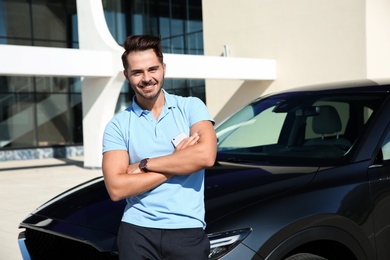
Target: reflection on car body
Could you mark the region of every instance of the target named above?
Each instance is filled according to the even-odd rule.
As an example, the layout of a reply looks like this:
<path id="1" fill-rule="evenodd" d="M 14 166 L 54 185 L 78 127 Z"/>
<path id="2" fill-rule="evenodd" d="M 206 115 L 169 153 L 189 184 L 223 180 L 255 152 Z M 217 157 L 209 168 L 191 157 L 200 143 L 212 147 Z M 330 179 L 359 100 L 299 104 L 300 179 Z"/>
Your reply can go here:
<path id="1" fill-rule="evenodd" d="M 384 259 L 390 259 L 390 249 L 387 245 L 390 237 L 390 86 L 367 86 L 345 87 L 333 85 L 325 88 L 319 87 L 297 89 L 258 98 L 228 118 L 216 127 L 218 142 L 218 154 L 215 166 L 206 170 L 205 189 L 207 231 L 211 242 L 210 259 Z M 112 202 L 107 195 L 102 178 L 97 178 L 68 191 L 43 205 L 27 217 L 19 226 L 24 229 L 20 234 L 19 243 L 25 255 L 34 259 L 117 259 L 116 234 L 125 202 Z"/>

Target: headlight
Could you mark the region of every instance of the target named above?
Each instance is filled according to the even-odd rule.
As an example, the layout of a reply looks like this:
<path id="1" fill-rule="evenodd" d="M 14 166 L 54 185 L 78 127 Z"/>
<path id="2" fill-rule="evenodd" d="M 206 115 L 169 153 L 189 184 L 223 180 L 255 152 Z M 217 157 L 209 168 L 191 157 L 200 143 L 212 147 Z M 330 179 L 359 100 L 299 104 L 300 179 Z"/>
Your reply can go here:
<path id="1" fill-rule="evenodd" d="M 237 230 L 220 232 L 216 233 L 208 234 L 210 242 L 210 250 L 209 259 L 218 259 L 225 255 L 231 251 L 239 244 L 251 233 L 252 229 L 250 228 L 241 229 Z"/>

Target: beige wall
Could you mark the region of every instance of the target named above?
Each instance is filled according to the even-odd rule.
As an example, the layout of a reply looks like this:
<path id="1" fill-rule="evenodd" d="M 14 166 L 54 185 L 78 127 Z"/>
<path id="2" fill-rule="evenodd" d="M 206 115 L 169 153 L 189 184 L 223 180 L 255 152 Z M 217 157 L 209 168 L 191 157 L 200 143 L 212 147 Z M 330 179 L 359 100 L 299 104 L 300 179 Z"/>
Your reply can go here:
<path id="1" fill-rule="evenodd" d="M 386 0 L 367 0 L 366 3 L 367 7 L 366 14 L 366 22 L 367 34 L 366 38 L 367 46 L 367 77 L 381 83 L 389 83 L 390 73 L 390 14 L 390 1 Z"/>
<path id="2" fill-rule="evenodd" d="M 244 1 L 208 0 L 203 2 L 203 22 L 205 55 L 221 55 L 223 51 L 223 46 L 228 44 L 231 57 L 271 58 L 276 60 L 277 74 L 277 80 L 273 82 L 213 80 L 206 80 L 206 99 L 210 112 L 218 122 L 257 96 L 264 94 L 297 86 L 331 82 L 366 79 L 369 71 L 374 78 L 387 79 L 386 75 L 390 75 L 389 69 L 379 66 L 383 71 L 378 72 L 378 60 L 385 65 L 389 62 L 383 58 L 384 53 L 390 58 L 390 50 L 386 46 L 390 46 L 390 16 L 385 14 L 390 12 L 389 0 L 358 0 L 248 0 Z M 371 41 L 366 41 L 369 34 Z"/>

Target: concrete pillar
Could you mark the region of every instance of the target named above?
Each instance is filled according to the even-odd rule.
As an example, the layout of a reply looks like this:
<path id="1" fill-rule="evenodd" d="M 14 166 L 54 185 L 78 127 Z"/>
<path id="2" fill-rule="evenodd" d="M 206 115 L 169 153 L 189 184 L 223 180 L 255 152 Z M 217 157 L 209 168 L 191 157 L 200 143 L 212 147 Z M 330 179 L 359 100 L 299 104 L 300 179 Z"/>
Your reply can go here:
<path id="1" fill-rule="evenodd" d="M 82 80 L 82 98 L 83 120 L 84 158 L 84 167 L 89 168 L 100 168 L 102 159 L 102 139 L 105 126 L 114 115 L 117 99 L 125 79 L 122 73 L 121 57 L 123 50 L 113 38 L 107 26 L 105 19 L 101 0 L 77 0 L 78 21 L 79 41 L 80 49 L 106 51 L 112 53 L 112 75 L 109 77 L 84 77 Z M 95 65 L 99 68 L 99 63 Z"/>

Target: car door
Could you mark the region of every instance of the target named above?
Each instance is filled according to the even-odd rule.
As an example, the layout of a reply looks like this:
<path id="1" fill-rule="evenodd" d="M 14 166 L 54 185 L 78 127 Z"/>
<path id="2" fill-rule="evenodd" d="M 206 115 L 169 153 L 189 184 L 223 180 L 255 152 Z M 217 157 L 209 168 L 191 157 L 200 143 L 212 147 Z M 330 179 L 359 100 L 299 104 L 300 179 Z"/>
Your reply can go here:
<path id="1" fill-rule="evenodd" d="M 389 245 L 390 237 L 390 124 L 386 130 L 380 143 L 376 157 L 373 163 L 369 168 L 368 175 L 370 182 L 373 210 L 373 219 L 375 234 L 375 239 L 377 254 L 378 255 L 377 259 L 390 259 L 390 249 Z"/>

